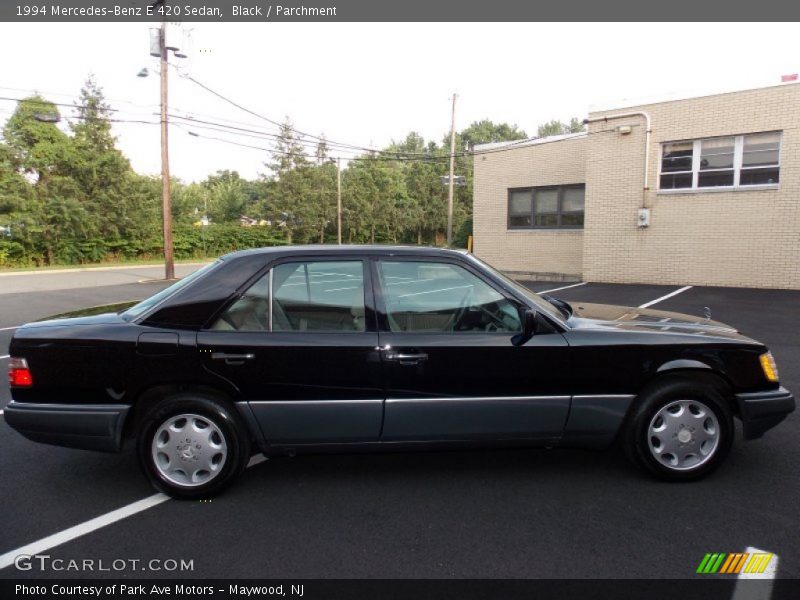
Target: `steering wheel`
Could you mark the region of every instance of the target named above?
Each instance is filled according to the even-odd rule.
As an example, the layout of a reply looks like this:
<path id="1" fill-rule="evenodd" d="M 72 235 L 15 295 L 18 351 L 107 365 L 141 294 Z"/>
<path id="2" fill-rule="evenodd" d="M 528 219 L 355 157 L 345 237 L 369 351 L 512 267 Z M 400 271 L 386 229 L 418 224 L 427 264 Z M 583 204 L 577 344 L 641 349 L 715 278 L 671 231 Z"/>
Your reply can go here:
<path id="1" fill-rule="evenodd" d="M 461 301 L 457 310 L 454 314 L 452 321 L 452 330 L 455 331 L 461 330 L 459 326 L 471 305 L 471 301 L 474 295 L 474 291 L 470 288 L 465 294 L 463 300 Z"/>
<path id="2" fill-rule="evenodd" d="M 491 312 L 483 306 L 478 307 L 482 314 L 489 318 L 489 322 L 484 329 L 488 332 L 491 331 L 506 331 L 509 325 L 497 314 Z"/>

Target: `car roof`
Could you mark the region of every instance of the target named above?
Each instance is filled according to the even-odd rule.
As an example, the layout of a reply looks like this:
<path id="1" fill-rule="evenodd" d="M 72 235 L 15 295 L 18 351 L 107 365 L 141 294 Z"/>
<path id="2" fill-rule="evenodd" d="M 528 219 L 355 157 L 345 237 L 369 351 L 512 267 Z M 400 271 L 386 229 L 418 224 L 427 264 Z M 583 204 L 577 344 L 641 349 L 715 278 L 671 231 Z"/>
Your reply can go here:
<path id="1" fill-rule="evenodd" d="M 419 246 L 387 245 L 351 245 L 315 244 L 313 245 L 278 246 L 255 248 L 233 252 L 220 257 L 225 260 L 246 256 L 278 254 L 288 256 L 298 254 L 328 254 L 335 255 L 339 254 L 390 255 L 394 255 L 449 256 L 466 254 L 467 250 Z"/>

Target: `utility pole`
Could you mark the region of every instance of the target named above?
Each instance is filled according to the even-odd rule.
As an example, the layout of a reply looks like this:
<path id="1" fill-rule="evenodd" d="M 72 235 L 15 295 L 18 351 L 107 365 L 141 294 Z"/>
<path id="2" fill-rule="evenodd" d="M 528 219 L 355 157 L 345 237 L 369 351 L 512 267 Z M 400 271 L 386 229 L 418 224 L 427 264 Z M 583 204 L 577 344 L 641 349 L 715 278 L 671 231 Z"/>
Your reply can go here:
<path id="1" fill-rule="evenodd" d="M 454 170 L 455 148 L 455 107 L 457 94 L 454 93 L 452 97 L 451 132 L 449 171 L 448 204 L 447 246 L 451 246 L 453 238 L 453 208 L 454 186 Z"/>
<path id="2" fill-rule="evenodd" d="M 162 21 L 159 33 L 160 69 L 161 129 L 161 159 L 162 193 L 163 233 L 165 268 L 165 279 L 170 280 L 175 278 L 173 243 L 172 236 L 172 225 L 168 144 L 168 66 L 166 42 L 166 21 Z"/>
<path id="3" fill-rule="evenodd" d="M 341 158 L 337 156 L 337 234 L 338 244 L 342 245 L 342 209 L 341 186 Z"/>

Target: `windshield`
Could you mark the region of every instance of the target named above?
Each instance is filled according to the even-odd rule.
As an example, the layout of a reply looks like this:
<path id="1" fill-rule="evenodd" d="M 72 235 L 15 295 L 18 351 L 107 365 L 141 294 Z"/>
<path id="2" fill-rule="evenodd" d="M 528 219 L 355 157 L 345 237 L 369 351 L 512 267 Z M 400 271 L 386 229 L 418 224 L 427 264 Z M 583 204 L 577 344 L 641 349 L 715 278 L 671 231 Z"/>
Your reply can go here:
<path id="1" fill-rule="evenodd" d="M 479 259 L 470 253 L 469 258 L 488 270 L 510 288 L 520 295 L 531 301 L 535 304 L 536 308 L 560 321 L 564 320 L 565 316 L 560 310 L 536 293 L 496 269 L 487 263 Z"/>
<path id="2" fill-rule="evenodd" d="M 204 266 L 159 292 L 140 302 L 122 313 L 122 317 L 127 321 L 131 321 L 144 313 L 171 295 L 175 293 L 214 268 L 223 261 L 219 260 Z"/>

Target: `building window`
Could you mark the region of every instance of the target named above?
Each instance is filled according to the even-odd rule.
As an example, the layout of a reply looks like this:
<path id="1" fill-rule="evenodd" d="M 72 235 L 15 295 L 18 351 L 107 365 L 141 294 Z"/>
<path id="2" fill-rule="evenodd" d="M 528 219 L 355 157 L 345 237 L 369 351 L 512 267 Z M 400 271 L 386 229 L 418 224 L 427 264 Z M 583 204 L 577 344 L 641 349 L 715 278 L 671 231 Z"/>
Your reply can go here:
<path id="1" fill-rule="evenodd" d="M 660 180 L 660 190 L 673 190 L 719 188 L 745 188 L 755 186 L 774 185 L 779 184 L 781 132 L 760 133 L 664 143 L 662 149 Z"/>
<path id="2" fill-rule="evenodd" d="M 585 185 L 567 185 L 544 187 L 510 189 L 508 193 L 508 229 L 581 229 L 584 225 L 584 215 Z"/>

